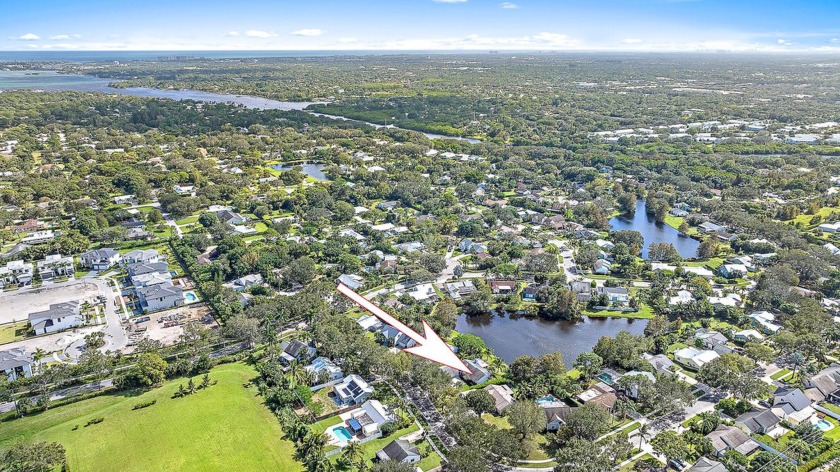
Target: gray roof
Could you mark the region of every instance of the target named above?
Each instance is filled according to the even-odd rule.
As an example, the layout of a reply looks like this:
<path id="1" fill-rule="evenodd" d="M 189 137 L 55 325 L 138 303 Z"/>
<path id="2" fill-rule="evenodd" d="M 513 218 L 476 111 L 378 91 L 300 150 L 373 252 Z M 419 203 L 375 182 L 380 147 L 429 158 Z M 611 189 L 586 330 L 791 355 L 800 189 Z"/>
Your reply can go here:
<path id="1" fill-rule="evenodd" d="M 43 311 L 30 313 L 28 319 L 33 326 L 45 320 L 52 319 L 62 318 L 78 314 L 79 308 L 79 304 L 76 300 L 72 302 L 68 302 L 53 304 L 50 305 L 49 309 Z"/>
<path id="2" fill-rule="evenodd" d="M 0 351 L 0 371 L 6 371 L 21 366 L 31 364 L 34 362 L 33 356 L 26 353 L 24 349 L 19 348 L 2 351 Z"/>
<path id="3" fill-rule="evenodd" d="M 738 428 L 724 425 L 720 425 L 716 430 L 707 435 L 715 449 L 718 453 L 731 449 L 746 455 L 758 448 L 758 444 Z"/>
<path id="4" fill-rule="evenodd" d="M 408 457 L 414 455 L 420 456 L 417 447 L 402 439 L 398 439 L 393 441 L 376 453 L 377 457 L 381 460 L 389 460 L 401 462 Z"/>
<path id="5" fill-rule="evenodd" d="M 175 286 L 170 283 L 163 283 L 139 288 L 136 290 L 138 294 L 142 294 L 143 297 L 147 299 L 152 298 L 162 298 L 172 296 L 182 297 L 183 289 L 179 286 Z"/>
<path id="6" fill-rule="evenodd" d="M 728 472 L 726 467 L 721 463 L 717 461 L 702 457 L 686 472 Z"/>
<path id="7" fill-rule="evenodd" d="M 774 392 L 774 399 L 773 406 L 782 408 L 788 415 L 794 411 L 800 411 L 809 406 L 810 406 L 811 402 L 800 389 L 792 389 L 780 387 Z"/>
<path id="8" fill-rule="evenodd" d="M 139 262 L 137 263 L 129 264 L 127 267 L 128 272 L 133 276 L 142 275 L 155 272 L 164 273 L 168 272 L 168 263 L 164 262 L 148 263 Z"/>
<path id="9" fill-rule="evenodd" d="M 735 419 L 736 423 L 741 423 L 753 433 L 759 433 L 772 428 L 780 422 L 779 418 L 769 410 L 765 410 L 761 411 L 754 411 L 748 412 Z"/>

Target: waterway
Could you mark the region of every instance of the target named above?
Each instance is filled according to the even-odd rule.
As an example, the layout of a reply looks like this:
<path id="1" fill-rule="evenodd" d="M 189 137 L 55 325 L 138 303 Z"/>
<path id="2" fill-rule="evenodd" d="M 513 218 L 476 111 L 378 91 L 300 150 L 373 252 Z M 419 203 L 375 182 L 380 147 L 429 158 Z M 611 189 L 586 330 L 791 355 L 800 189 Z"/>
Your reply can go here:
<path id="1" fill-rule="evenodd" d="M 60 74 L 55 71 L 0 71 L 0 91 L 24 89 L 32 90 L 98 92 L 120 94 L 141 97 L 199 101 L 213 103 L 230 103 L 254 109 L 269 110 L 304 110 L 311 105 L 326 102 L 286 102 L 245 95 L 222 94 L 191 90 L 161 89 L 143 87 L 117 88 L 108 86 L 115 80 L 80 75 Z M 310 112 L 316 116 L 337 120 L 352 121 L 368 125 L 377 129 L 382 128 L 401 129 L 393 125 L 381 125 L 334 115 Z M 446 138 L 467 141 L 474 144 L 481 140 L 469 138 L 445 136 L 431 133 L 421 133 L 430 139 Z"/>
<path id="2" fill-rule="evenodd" d="M 644 239 L 644 246 L 642 250 L 642 257 L 647 259 L 649 245 L 654 242 L 659 243 L 671 243 L 682 258 L 697 258 L 697 250 L 700 243 L 695 239 L 682 235 L 675 229 L 665 224 L 655 222 L 653 217 L 646 213 L 646 203 L 645 199 L 638 199 L 635 212 L 632 216 L 618 216 L 609 220 L 612 230 L 634 230 L 640 232 Z"/>
<path id="3" fill-rule="evenodd" d="M 621 331 L 626 331 L 636 335 L 642 334 L 648 320 L 617 318 L 594 318 L 584 317 L 583 321 L 575 322 L 564 320 L 553 321 L 535 317 L 521 317 L 498 314 L 488 314 L 476 316 L 460 315 L 455 329 L 460 333 L 468 333 L 481 337 L 494 353 L 509 363 L 521 355 L 537 356 L 550 353 L 561 352 L 568 368 L 580 352 L 589 352 L 603 335 L 613 337 Z"/>

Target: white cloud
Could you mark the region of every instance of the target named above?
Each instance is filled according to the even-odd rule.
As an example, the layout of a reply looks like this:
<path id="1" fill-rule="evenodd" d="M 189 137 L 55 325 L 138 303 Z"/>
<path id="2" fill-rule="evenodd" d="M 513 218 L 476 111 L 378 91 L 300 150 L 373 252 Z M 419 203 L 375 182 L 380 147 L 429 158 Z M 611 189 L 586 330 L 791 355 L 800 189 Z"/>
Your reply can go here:
<path id="1" fill-rule="evenodd" d="M 61 34 L 57 35 L 54 35 L 49 38 L 52 40 L 62 40 L 77 39 L 81 38 L 81 35 L 77 34 L 73 34 L 69 35 L 65 34 Z"/>
<path id="2" fill-rule="evenodd" d="M 17 38 L 18 40 L 27 41 L 32 41 L 41 39 L 41 37 L 35 34 L 31 33 L 27 33 L 23 35 L 22 35 Z"/>
<path id="3" fill-rule="evenodd" d="M 778 45 L 788 45 L 792 44 L 792 43 L 783 39 L 778 39 L 777 42 Z"/>
<path id="4" fill-rule="evenodd" d="M 357 38 L 351 37 L 343 37 L 345 38 L 340 38 L 339 37 L 338 42 L 342 44 L 348 44 L 357 43 L 359 40 Z"/>
<path id="5" fill-rule="evenodd" d="M 635 38 L 628 38 L 623 40 L 622 39 L 622 44 L 639 44 L 643 42 L 641 39 Z"/>
<path id="6" fill-rule="evenodd" d="M 237 37 L 240 35 L 238 31 L 229 31 L 227 34 L 227 36 L 232 37 Z"/>
<path id="7" fill-rule="evenodd" d="M 503 9 L 518 9 L 520 5 L 510 2 L 504 2 L 499 5 Z"/>
<path id="8" fill-rule="evenodd" d="M 298 36 L 312 37 L 324 35 L 325 31 L 320 29 L 314 28 L 305 28 L 294 31 L 289 34 L 293 35 Z"/>
<path id="9" fill-rule="evenodd" d="M 259 30 L 249 30 L 245 32 L 245 36 L 253 38 L 261 38 L 261 39 L 277 37 L 277 33 Z"/>
<path id="10" fill-rule="evenodd" d="M 580 49 L 579 41 L 567 35 L 548 32 L 543 32 L 532 35 L 508 37 L 483 36 L 474 34 L 465 37 L 443 38 L 412 39 L 365 44 L 365 48 L 373 49 L 414 50 L 470 50 L 493 49 L 526 50 Z"/>
<path id="11" fill-rule="evenodd" d="M 435 3 L 453 4 L 460 3 L 465 3 L 468 1 L 466 0 L 431 0 Z"/>

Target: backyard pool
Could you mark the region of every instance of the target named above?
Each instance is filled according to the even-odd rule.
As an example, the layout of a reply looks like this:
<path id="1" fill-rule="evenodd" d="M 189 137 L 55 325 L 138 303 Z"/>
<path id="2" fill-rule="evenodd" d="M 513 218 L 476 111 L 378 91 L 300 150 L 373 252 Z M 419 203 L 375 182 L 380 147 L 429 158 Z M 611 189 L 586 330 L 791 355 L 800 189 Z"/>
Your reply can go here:
<path id="1" fill-rule="evenodd" d="M 352 439 L 353 437 L 352 433 L 344 426 L 337 426 L 329 430 L 338 445 L 344 445 Z"/>
<path id="2" fill-rule="evenodd" d="M 831 430 L 834 426 L 832 423 L 825 419 L 820 419 L 818 420 L 813 422 L 814 427 L 822 431 L 826 431 Z"/>
<path id="3" fill-rule="evenodd" d="M 191 303 L 197 301 L 198 299 L 197 295 L 193 292 L 192 291 L 188 292 L 184 292 L 184 298 L 187 303 Z"/>
<path id="4" fill-rule="evenodd" d="M 541 397 L 536 399 L 535 402 L 539 404 L 549 403 L 553 403 L 558 401 L 558 399 L 554 397 L 549 395 L 550 396 Z"/>

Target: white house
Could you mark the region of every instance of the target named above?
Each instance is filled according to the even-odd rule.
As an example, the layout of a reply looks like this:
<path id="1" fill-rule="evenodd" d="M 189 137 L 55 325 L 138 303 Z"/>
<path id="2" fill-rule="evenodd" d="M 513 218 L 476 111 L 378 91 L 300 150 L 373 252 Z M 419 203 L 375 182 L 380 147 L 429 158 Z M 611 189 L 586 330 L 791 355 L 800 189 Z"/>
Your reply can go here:
<path id="1" fill-rule="evenodd" d="M 393 417 L 378 400 L 368 400 L 357 409 L 344 414 L 340 416 L 354 433 L 363 435 L 367 439 L 377 438 L 382 436 L 381 427 L 389 423 L 393 422 Z"/>
<path id="2" fill-rule="evenodd" d="M 30 313 L 28 318 L 33 330 L 36 335 L 40 335 L 52 333 L 84 325 L 84 318 L 80 313 L 80 306 L 78 302 L 64 302 L 66 303 L 51 304 L 49 309 L 38 312 Z"/>
<path id="3" fill-rule="evenodd" d="M 25 237 L 20 241 L 25 244 L 36 245 L 46 243 L 53 240 L 56 236 L 56 233 L 51 230 L 44 230 L 40 231 L 36 231 Z"/>
<path id="4" fill-rule="evenodd" d="M 415 464 L 421 460 L 421 456 L 417 447 L 405 440 L 399 439 L 393 441 L 380 450 L 376 452 L 376 457 L 377 461 L 393 461 L 408 464 Z"/>
<path id="5" fill-rule="evenodd" d="M 333 386 L 333 391 L 335 395 L 335 402 L 340 405 L 354 405 L 363 403 L 374 392 L 374 388 L 359 376 L 354 373 L 344 378 L 342 382 Z"/>
<path id="6" fill-rule="evenodd" d="M 764 336 L 758 331 L 754 329 L 746 329 L 733 333 L 733 337 L 735 341 L 744 342 L 756 341 L 760 341 L 764 340 Z"/>
<path id="7" fill-rule="evenodd" d="M 144 311 L 149 312 L 156 311 L 183 305 L 183 292 L 182 287 L 173 285 L 168 282 L 137 288 L 136 293 L 140 301 L 140 306 Z"/>
<path id="8" fill-rule="evenodd" d="M 674 358 L 677 362 L 694 369 L 698 370 L 711 361 L 721 356 L 712 350 L 703 350 L 692 347 L 687 347 L 674 352 Z"/>
<path id="9" fill-rule="evenodd" d="M 733 278 L 744 277 L 748 271 L 747 267 L 742 264 L 723 264 L 719 270 L 722 276 L 728 278 Z"/>
<path id="10" fill-rule="evenodd" d="M 20 378 L 27 378 L 32 376 L 32 367 L 34 363 L 34 359 L 32 355 L 27 354 L 25 350 L 21 348 L 17 348 L 3 351 L 0 351 L 0 371 L 7 377 L 9 381 L 14 381 Z"/>
<path id="11" fill-rule="evenodd" d="M 46 255 L 45 260 L 36 262 L 39 274 L 43 280 L 48 280 L 53 278 L 65 276 L 69 277 L 74 275 L 75 271 L 73 257 L 69 256 L 63 257 L 59 254 Z"/>
<path id="12" fill-rule="evenodd" d="M 146 249 L 144 250 L 133 250 L 123 255 L 121 263 L 124 265 L 139 263 L 153 263 L 160 262 L 162 258 L 156 249 Z"/>
<path id="13" fill-rule="evenodd" d="M 776 334 L 782 327 L 774 323 L 776 317 L 772 313 L 765 311 L 751 313 L 748 317 L 755 326 L 765 334 Z"/>
<path id="14" fill-rule="evenodd" d="M 311 364 L 305 367 L 305 370 L 311 374 L 316 379 L 316 383 L 321 381 L 328 382 L 338 380 L 344 377 L 341 369 L 334 363 L 326 357 L 318 357 L 311 362 Z"/>
<path id="15" fill-rule="evenodd" d="M 84 268 L 99 271 L 106 270 L 111 267 L 120 263 L 121 259 L 121 256 L 119 252 L 112 248 L 103 248 L 101 249 L 91 250 L 80 255 L 80 265 Z"/>
<path id="16" fill-rule="evenodd" d="M 20 286 L 25 286 L 31 284 L 33 273 L 33 269 L 32 265 L 21 260 L 16 260 L 7 262 L 5 267 L 0 267 L 0 288 L 10 284 L 16 284 Z"/>

